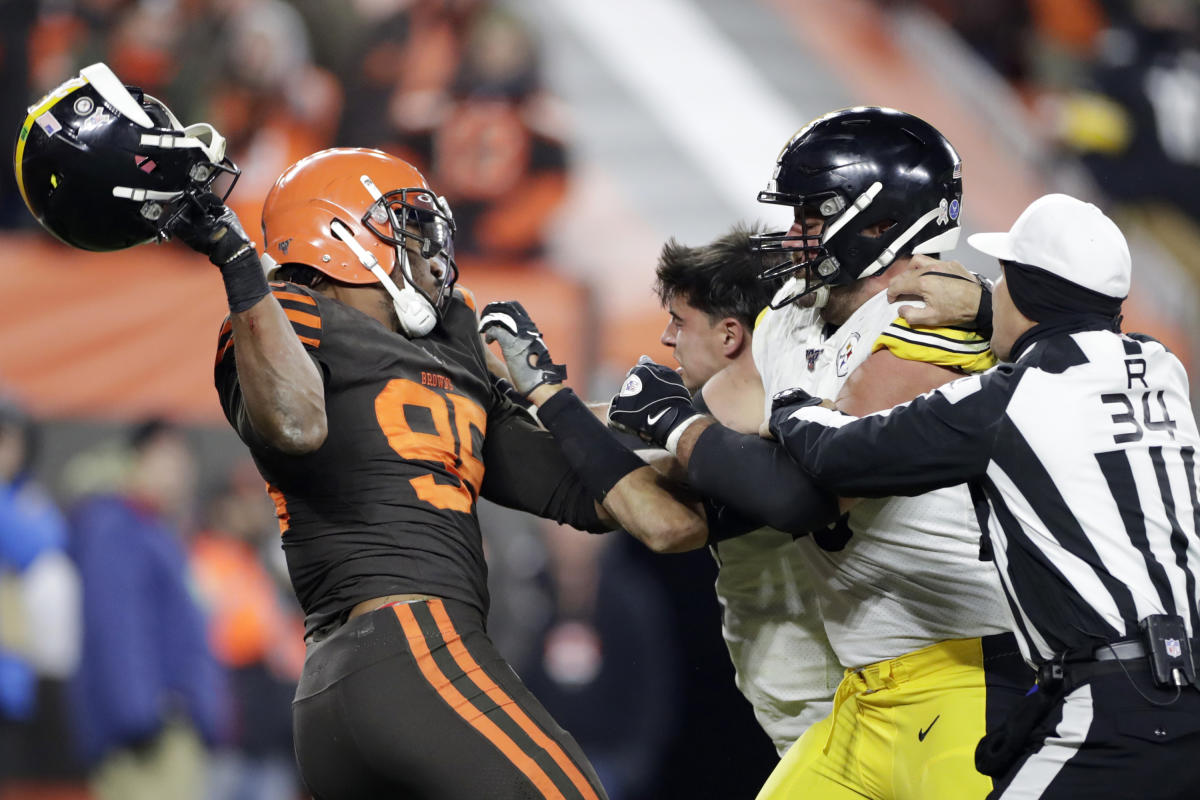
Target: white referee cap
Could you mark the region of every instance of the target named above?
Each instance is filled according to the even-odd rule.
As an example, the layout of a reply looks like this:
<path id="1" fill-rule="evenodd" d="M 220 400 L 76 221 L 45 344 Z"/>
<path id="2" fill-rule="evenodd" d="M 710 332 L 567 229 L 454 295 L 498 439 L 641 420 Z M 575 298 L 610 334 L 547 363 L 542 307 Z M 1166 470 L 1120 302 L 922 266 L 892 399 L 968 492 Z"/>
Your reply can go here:
<path id="1" fill-rule="evenodd" d="M 973 248 L 999 259 L 1037 267 L 1077 285 L 1109 297 L 1124 298 L 1130 293 L 1131 259 L 1125 238 L 1115 223 L 1094 205 L 1064 194 L 1048 194 L 1034 201 L 1021 214 L 1008 232 L 978 233 L 970 236 L 967 241 Z"/>

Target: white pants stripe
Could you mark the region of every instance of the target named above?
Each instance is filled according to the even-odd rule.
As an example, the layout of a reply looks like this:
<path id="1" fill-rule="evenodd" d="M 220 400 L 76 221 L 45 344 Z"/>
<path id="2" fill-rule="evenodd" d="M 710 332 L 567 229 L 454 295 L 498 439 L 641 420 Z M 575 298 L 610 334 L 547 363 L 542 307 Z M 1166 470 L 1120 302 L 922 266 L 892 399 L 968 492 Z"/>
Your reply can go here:
<path id="1" fill-rule="evenodd" d="M 1034 800 L 1041 797 L 1050 784 L 1070 759 L 1077 754 L 1086 739 L 1094 717 L 1093 700 L 1090 683 L 1077 688 L 1066 697 L 1063 705 L 1062 717 L 1053 735 L 1046 738 L 1042 746 L 1029 756 L 998 800 Z"/>

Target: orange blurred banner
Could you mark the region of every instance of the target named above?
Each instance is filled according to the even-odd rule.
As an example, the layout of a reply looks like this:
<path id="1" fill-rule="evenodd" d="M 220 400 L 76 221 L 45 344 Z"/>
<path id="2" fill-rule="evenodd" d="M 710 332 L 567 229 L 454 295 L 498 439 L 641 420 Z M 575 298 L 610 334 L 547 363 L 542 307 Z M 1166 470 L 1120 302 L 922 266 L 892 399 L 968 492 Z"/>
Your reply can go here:
<path id="1" fill-rule="evenodd" d="M 211 376 L 218 330 L 227 310 L 219 274 L 201 257 L 175 245 L 146 245 L 118 253 L 90 253 L 66 248 L 39 234 L 8 234 L 0 237 L 5 258 L 0 263 L 0 279 L 6 288 L 5 312 L 0 318 L 0 391 L 12 391 L 39 417 L 130 419 L 161 414 L 185 422 L 223 422 Z M 461 283 L 472 290 L 481 305 L 496 299 L 520 299 L 538 323 L 557 358 L 571 365 L 571 384 L 585 387 L 591 356 L 583 332 L 594 327 L 586 288 L 546 268 L 463 263 Z"/>

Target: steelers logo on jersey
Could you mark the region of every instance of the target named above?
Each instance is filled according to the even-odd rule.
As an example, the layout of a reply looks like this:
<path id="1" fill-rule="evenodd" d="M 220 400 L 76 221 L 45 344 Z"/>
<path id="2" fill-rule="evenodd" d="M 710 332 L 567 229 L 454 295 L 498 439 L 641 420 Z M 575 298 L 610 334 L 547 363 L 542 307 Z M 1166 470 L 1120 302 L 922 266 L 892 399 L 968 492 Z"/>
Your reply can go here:
<path id="1" fill-rule="evenodd" d="M 838 377 L 844 377 L 848 374 L 850 361 L 853 355 L 854 349 L 860 338 L 859 332 L 853 332 L 849 336 L 838 352 L 836 359 L 836 368 Z"/>

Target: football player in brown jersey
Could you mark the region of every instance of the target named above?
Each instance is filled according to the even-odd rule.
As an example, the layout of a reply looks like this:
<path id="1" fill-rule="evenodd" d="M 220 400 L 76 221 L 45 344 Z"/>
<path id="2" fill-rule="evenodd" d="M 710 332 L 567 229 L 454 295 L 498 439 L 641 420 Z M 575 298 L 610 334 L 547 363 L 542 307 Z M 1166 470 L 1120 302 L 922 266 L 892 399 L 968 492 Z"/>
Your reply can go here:
<path id="1" fill-rule="evenodd" d="M 652 470 L 610 436 L 561 382 L 564 370 L 552 362 L 534 327 L 503 341 L 530 351 L 519 379 L 523 392 L 540 389 L 542 429 L 498 391 L 489 376 L 470 294 L 456 289 L 450 209 L 409 163 L 376 150 L 332 149 L 304 158 L 281 175 L 264 204 L 264 261 L 277 281 L 269 284 L 258 256 L 233 214 L 212 197 L 187 213 L 171 232 L 221 267 L 231 311 L 219 334 L 215 378 L 225 415 L 251 450 L 275 503 L 292 582 L 306 615 L 308 656 L 293 707 L 296 750 L 305 782 L 318 798 L 603 798 L 605 790 L 581 750 L 523 686 L 486 636 L 486 572 L 475 505 L 480 497 L 596 532 L 620 525 L 660 549 L 682 548 L 708 536 L 704 514 L 671 494 Z"/>

